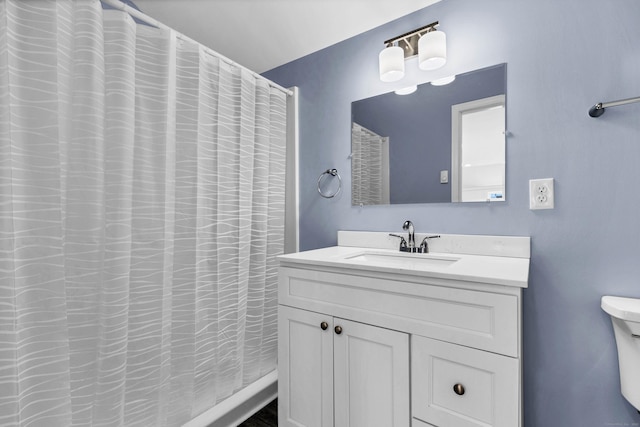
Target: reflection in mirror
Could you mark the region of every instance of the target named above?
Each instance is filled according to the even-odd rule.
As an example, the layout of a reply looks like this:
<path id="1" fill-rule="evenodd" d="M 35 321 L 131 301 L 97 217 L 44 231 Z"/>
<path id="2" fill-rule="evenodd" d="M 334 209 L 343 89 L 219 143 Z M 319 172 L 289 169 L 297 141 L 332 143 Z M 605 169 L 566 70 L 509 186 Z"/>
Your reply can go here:
<path id="1" fill-rule="evenodd" d="M 506 63 L 456 76 L 453 82 L 444 86 L 435 86 L 429 83 L 421 84 L 415 92 L 402 96 L 391 92 L 352 103 L 352 205 L 365 205 L 445 202 L 492 201 L 504 200 L 505 142 L 505 129 Z"/>
<path id="2" fill-rule="evenodd" d="M 505 118 L 505 95 L 498 95 L 452 106 L 452 163 L 451 178 L 452 202 L 467 202 L 488 200 L 495 201 L 504 200 L 505 162 L 505 147 L 504 140 Z"/>

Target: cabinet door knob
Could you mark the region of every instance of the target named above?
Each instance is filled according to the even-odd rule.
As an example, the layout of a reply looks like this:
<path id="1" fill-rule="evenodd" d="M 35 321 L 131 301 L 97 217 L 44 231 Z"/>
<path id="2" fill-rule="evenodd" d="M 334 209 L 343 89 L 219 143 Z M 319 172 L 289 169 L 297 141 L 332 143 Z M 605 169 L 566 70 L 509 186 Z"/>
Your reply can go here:
<path id="1" fill-rule="evenodd" d="M 338 334 L 338 335 L 342 333 L 342 327 L 340 326 L 336 326 L 334 329 L 336 334 Z"/>
<path id="2" fill-rule="evenodd" d="M 322 322 L 321 322 L 320 326 L 322 330 L 324 330 L 328 329 L 328 323 L 324 321 Z"/>
<path id="3" fill-rule="evenodd" d="M 463 385 L 458 383 L 453 386 L 453 389 L 456 394 L 461 396 L 464 395 L 465 391 L 465 389 Z"/>

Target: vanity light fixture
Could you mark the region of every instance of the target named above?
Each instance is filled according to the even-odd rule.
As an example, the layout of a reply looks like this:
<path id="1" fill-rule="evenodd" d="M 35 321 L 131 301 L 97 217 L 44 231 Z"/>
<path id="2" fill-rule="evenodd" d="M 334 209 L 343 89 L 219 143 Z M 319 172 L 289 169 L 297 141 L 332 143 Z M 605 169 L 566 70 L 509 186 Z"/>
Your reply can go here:
<path id="1" fill-rule="evenodd" d="M 425 70 L 434 70 L 443 66 L 446 62 L 447 57 L 446 50 L 446 36 L 444 32 L 435 29 L 440 23 L 438 21 L 385 41 L 385 48 L 379 53 L 379 68 L 380 80 L 384 82 L 393 82 L 402 79 L 405 73 L 404 66 L 404 60 L 418 55 L 418 64 L 420 69 Z"/>

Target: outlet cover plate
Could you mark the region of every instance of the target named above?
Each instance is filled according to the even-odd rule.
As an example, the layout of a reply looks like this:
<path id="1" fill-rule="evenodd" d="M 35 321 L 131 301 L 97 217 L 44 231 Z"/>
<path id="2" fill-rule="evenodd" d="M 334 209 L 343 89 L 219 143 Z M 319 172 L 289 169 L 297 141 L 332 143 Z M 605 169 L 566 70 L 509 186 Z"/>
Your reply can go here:
<path id="1" fill-rule="evenodd" d="M 529 181 L 529 190 L 530 208 L 531 210 L 550 209 L 554 209 L 554 178 L 547 178 L 545 179 L 533 179 Z"/>

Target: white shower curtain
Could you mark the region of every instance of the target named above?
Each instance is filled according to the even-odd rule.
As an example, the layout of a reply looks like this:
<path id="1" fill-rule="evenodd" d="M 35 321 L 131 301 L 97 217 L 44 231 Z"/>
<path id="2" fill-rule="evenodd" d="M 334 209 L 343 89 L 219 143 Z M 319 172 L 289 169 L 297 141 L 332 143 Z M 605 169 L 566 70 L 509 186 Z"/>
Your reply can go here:
<path id="1" fill-rule="evenodd" d="M 389 137 L 383 137 L 353 121 L 352 126 L 352 205 L 377 205 L 390 203 L 389 188 Z"/>
<path id="2" fill-rule="evenodd" d="M 183 423 L 276 368 L 276 255 L 283 252 L 284 206 L 285 94 L 247 71 L 221 61 L 197 44 L 181 40 L 174 32 L 136 24 L 128 14 L 113 10 L 103 11 L 99 0 L 0 0 L 0 426 L 175 426 Z"/>

